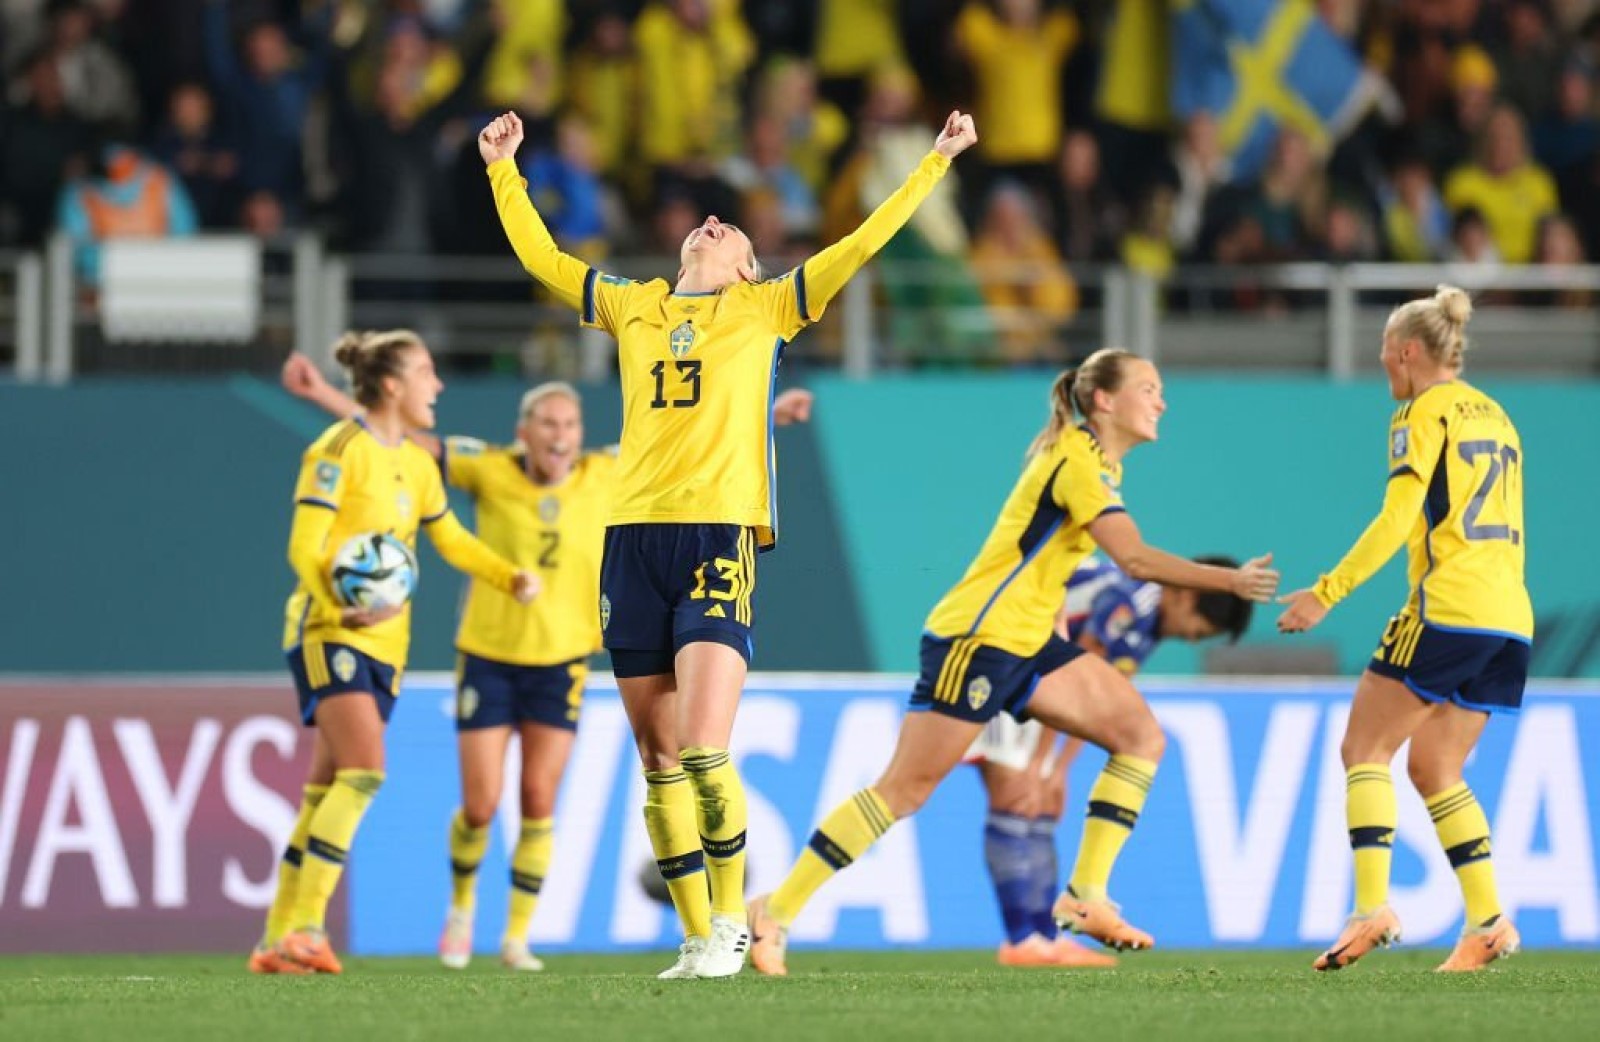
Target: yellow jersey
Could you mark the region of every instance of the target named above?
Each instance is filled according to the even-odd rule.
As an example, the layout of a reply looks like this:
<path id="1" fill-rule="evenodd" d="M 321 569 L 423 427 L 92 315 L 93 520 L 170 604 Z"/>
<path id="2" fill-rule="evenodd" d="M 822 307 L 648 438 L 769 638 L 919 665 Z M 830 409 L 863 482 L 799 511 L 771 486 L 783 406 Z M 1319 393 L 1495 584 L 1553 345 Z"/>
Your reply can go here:
<path id="1" fill-rule="evenodd" d="M 715 294 L 678 294 L 662 279 L 639 283 L 607 275 L 558 249 L 532 205 L 512 159 L 499 160 L 487 167 L 501 221 L 524 268 L 580 314 L 581 324 L 606 330 L 618 340 L 624 416 L 616 494 L 609 523 L 719 523 L 753 527 L 762 550 L 776 544 L 777 520 L 771 410 L 777 370 L 785 343 L 818 317 L 841 288 L 908 219 L 949 168 L 949 159 L 930 151 L 906 182 L 852 233 L 779 278 L 757 283 L 737 283 Z"/>
<path id="2" fill-rule="evenodd" d="M 541 593 L 527 606 L 488 583 L 473 581 L 468 588 L 456 641 L 458 651 L 504 663 L 529 666 L 555 665 L 591 655 L 601 648 L 601 628 L 596 604 L 605 526 L 616 476 L 616 457 L 606 452 L 588 452 L 578 459 L 571 473 L 558 485 L 536 485 L 527 475 L 522 447 L 489 447 L 470 437 L 446 439 L 443 460 L 446 481 L 475 498 L 478 538 L 520 568 L 541 576 Z"/>
<path id="3" fill-rule="evenodd" d="M 1025 658 L 1039 652 L 1052 632 L 1061 605 L 1063 588 L 1073 571 L 1096 547 L 1086 528 L 1098 517 L 1124 509 L 1120 494 L 1121 466 L 1108 460 L 1092 432 L 1083 426 L 1066 429 L 1052 446 L 1034 456 L 1026 465 L 978 555 L 959 582 L 934 608 L 924 625 L 929 634 L 944 638 L 976 638 L 979 642 Z"/>
<path id="4" fill-rule="evenodd" d="M 984 129 L 977 146 L 988 161 L 996 163 L 1050 163 L 1057 159 L 1063 125 L 1060 83 L 1062 69 L 1080 34 L 1077 19 L 1069 11 L 1044 11 L 1037 26 L 1021 26 L 1002 20 L 988 6 L 974 3 L 963 10 L 956 24 L 956 35 L 972 64 L 978 88 L 977 123 Z"/>
<path id="5" fill-rule="evenodd" d="M 1560 210 L 1559 192 L 1551 175 L 1535 162 L 1527 162 L 1497 177 L 1476 164 L 1465 165 L 1451 172 L 1445 180 L 1442 194 L 1445 205 L 1455 214 L 1470 208 L 1480 210 L 1502 260 L 1511 265 L 1534 261 L 1537 250 L 1539 222 Z"/>
<path id="6" fill-rule="evenodd" d="M 1427 624 L 1450 630 L 1482 631 L 1531 641 L 1534 615 L 1524 580 L 1526 544 L 1523 510 L 1523 459 L 1519 433 L 1501 406 L 1483 392 L 1457 379 L 1430 387 L 1395 411 L 1389 431 L 1390 494 L 1386 496 L 1384 511 L 1334 570 L 1319 580 L 1315 592 L 1330 607 L 1377 571 L 1398 548 L 1401 532 L 1408 547 L 1409 608 Z"/>
<path id="7" fill-rule="evenodd" d="M 408 438 L 397 445 L 385 445 L 356 418 L 330 426 L 305 452 L 294 496 L 296 505 L 333 511 L 333 522 L 321 550 L 320 570 L 325 576 L 333 556 L 350 538 L 365 533 L 385 531 L 415 550 L 420 524 L 449 512 L 436 461 Z M 349 630 L 340 626 L 339 607 L 330 590 L 313 592 L 303 575 L 287 603 L 284 648 L 289 650 L 309 638 L 350 645 L 383 662 L 402 669 L 406 661 L 410 630 L 410 603 L 394 618 L 370 627 Z"/>

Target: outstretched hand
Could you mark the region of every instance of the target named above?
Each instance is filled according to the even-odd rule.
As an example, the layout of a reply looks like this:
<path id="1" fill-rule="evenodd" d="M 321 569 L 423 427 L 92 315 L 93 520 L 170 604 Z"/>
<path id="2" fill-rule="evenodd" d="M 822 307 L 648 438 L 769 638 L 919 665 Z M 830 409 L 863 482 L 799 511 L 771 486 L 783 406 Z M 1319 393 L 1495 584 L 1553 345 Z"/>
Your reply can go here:
<path id="1" fill-rule="evenodd" d="M 935 143 L 934 149 L 949 159 L 953 159 L 979 140 L 972 115 L 955 110 L 950 113 L 944 126 Z"/>
<path id="2" fill-rule="evenodd" d="M 1277 629 L 1283 633 L 1296 633 L 1305 632 L 1315 627 L 1325 618 L 1329 610 L 1316 596 L 1312 589 L 1305 588 L 1286 595 L 1277 602 L 1288 606 L 1277 621 Z"/>
<path id="3" fill-rule="evenodd" d="M 284 389 L 297 397 L 308 400 L 316 400 L 320 392 L 329 386 L 327 380 L 313 362 L 306 355 L 293 351 L 286 360 L 281 370 L 281 382 Z"/>
<path id="4" fill-rule="evenodd" d="M 1268 602 L 1277 591 L 1281 574 L 1271 566 L 1273 554 L 1269 553 L 1246 562 L 1236 570 L 1232 593 L 1246 600 L 1257 602 Z"/>
<path id="5" fill-rule="evenodd" d="M 524 137 L 523 123 L 516 113 L 508 111 L 490 122 L 480 133 L 477 139 L 480 155 L 487 166 L 501 159 L 513 159 Z"/>
<path id="6" fill-rule="evenodd" d="M 775 426 L 785 426 L 796 423 L 809 422 L 814 396 L 811 391 L 799 388 L 792 388 L 778 395 L 773 406 L 773 422 Z"/>

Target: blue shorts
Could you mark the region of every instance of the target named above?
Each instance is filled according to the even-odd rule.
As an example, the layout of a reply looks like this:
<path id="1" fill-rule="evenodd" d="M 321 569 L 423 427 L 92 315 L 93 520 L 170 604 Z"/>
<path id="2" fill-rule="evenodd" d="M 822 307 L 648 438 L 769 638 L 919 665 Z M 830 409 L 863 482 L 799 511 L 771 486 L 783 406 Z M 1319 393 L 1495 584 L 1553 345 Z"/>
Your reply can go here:
<path id="1" fill-rule="evenodd" d="M 316 708 L 321 700 L 338 695 L 357 693 L 369 694 L 375 701 L 382 720 L 388 723 L 396 704 L 397 669 L 347 645 L 317 641 L 307 641 L 285 653 L 295 684 L 303 724 L 313 727 Z"/>
<path id="2" fill-rule="evenodd" d="M 456 729 L 462 731 L 535 723 L 571 731 L 576 731 L 588 670 L 584 658 L 549 666 L 528 666 L 507 664 L 461 652 L 458 659 L 457 676 Z"/>
<path id="3" fill-rule="evenodd" d="M 614 675 L 624 677 L 672 674 L 676 652 L 689 643 L 708 641 L 730 646 L 749 662 L 753 654 L 753 592 L 755 587 L 757 546 L 754 529 L 730 524 L 661 524 L 620 524 L 606 530 L 600 582 L 600 613 L 605 646 L 611 653 Z"/>
<path id="4" fill-rule="evenodd" d="M 968 638 L 943 638 L 924 633 L 920 651 L 920 672 L 908 704 L 912 712 L 929 710 L 970 722 L 986 723 L 1004 710 L 1018 719 L 1025 719 L 1025 709 L 1040 679 L 1086 653 L 1082 648 L 1052 633 L 1042 648 L 1032 656 L 1018 656 Z"/>
<path id="5" fill-rule="evenodd" d="M 1521 638 L 1489 633 L 1456 631 L 1425 623 L 1408 609 L 1390 619 L 1379 646 L 1368 666 L 1373 673 L 1403 682 L 1414 694 L 1428 702 L 1451 702 L 1468 709 L 1492 713 L 1516 714 L 1520 709 L 1530 664 L 1531 645 Z"/>

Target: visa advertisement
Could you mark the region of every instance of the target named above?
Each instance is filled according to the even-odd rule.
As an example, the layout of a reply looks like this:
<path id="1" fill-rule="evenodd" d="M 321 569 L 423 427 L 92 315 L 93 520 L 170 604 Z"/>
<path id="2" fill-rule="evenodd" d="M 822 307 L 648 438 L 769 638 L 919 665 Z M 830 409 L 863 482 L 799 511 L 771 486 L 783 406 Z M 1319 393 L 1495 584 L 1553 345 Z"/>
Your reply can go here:
<path id="1" fill-rule="evenodd" d="M 224 678 L 182 681 L 0 681 L 0 951 L 247 950 L 258 935 L 278 854 L 290 828 L 311 738 L 292 718 L 293 697 L 285 681 Z M 1313 947 L 1335 936 L 1348 910 L 1352 885 L 1338 748 L 1350 700 L 1350 681 L 1150 681 L 1141 685 L 1169 735 L 1168 754 L 1112 881 L 1113 897 L 1165 947 Z M 1495 862 L 1503 901 L 1531 947 L 1600 945 L 1594 813 L 1600 794 L 1600 685 L 1534 683 L 1520 717 L 1493 719 L 1466 770 L 1494 828 Z M 909 677 L 756 674 L 748 685 L 733 746 L 750 798 L 750 892 L 772 889 L 828 809 L 875 778 L 892 751 Z M 609 678 L 597 678 L 588 693 L 573 759 L 557 807 L 555 856 L 530 939 L 540 953 L 674 947 L 675 918 L 639 885 L 653 865 L 640 814 L 644 787 L 623 712 Z M 449 676 L 411 675 L 389 734 L 388 781 L 361 829 L 335 911 L 336 941 L 358 954 L 424 954 L 434 950 L 450 890 L 446 831 L 458 794 Z M 998 944 L 1001 929 L 982 858 L 983 796 L 974 770 L 960 767 L 916 817 L 897 823 L 876 848 L 820 890 L 791 933 L 796 946 L 985 948 Z M 1405 781 L 1403 749 L 1395 765 L 1400 807 L 1393 896 L 1409 944 L 1446 944 L 1460 927 L 1459 894 L 1420 799 Z M 518 825 L 512 785 L 480 876 L 477 937 L 485 951 L 496 947 L 505 912 L 508 846 Z M 1090 748 L 1076 762 L 1059 844 L 1063 869 L 1071 865 L 1087 791 L 1105 756 Z"/>

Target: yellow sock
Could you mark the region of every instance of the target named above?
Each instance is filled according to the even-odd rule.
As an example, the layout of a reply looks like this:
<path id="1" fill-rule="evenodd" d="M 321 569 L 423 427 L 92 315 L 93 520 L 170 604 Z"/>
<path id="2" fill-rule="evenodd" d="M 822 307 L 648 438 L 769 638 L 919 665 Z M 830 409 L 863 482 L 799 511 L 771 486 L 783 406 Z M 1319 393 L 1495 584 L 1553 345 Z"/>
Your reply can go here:
<path id="1" fill-rule="evenodd" d="M 335 780 L 310 821 L 306 857 L 302 864 L 294 912 L 291 920 L 294 929 L 324 929 L 327 906 L 340 878 L 355 834 L 362 818 L 386 776 L 381 771 L 343 770 L 336 772 Z"/>
<path id="2" fill-rule="evenodd" d="M 1438 837 L 1457 876 L 1463 895 L 1468 926 L 1475 927 L 1484 925 L 1501 914 L 1491 855 L 1489 826 L 1484 812 L 1469 787 L 1462 782 L 1424 800 L 1434 823 Z"/>
<path id="3" fill-rule="evenodd" d="M 682 751 L 681 762 L 695 793 L 698 828 L 709 880 L 712 913 L 745 920 L 745 854 L 748 808 L 742 783 L 727 751 L 708 747 L 691 747 Z"/>
<path id="4" fill-rule="evenodd" d="M 1355 912 L 1364 916 L 1386 903 L 1391 874 L 1392 852 L 1398 812 L 1390 768 L 1384 763 L 1353 764 L 1347 771 L 1346 812 L 1350 843 L 1353 851 L 1355 882 Z"/>
<path id="5" fill-rule="evenodd" d="M 786 926 L 794 920 L 814 893 L 834 875 L 865 854 L 874 842 L 886 833 L 895 820 L 887 804 L 873 788 L 866 788 L 856 793 L 835 808 L 813 832 L 807 846 L 787 876 L 770 898 L 767 910 L 779 923 Z"/>
<path id="6" fill-rule="evenodd" d="M 643 812 L 647 830 L 660 873 L 665 881 L 686 936 L 710 937 L 710 897 L 706 881 L 704 857 L 698 834 L 694 793 L 687 776 L 681 769 L 663 772 L 645 771 L 647 791 Z"/>
<path id="7" fill-rule="evenodd" d="M 469 824 L 462 810 L 458 808 L 452 819 L 449 840 L 452 877 L 452 911 L 471 912 L 475 906 L 477 872 L 488 847 L 490 832 L 487 827 L 475 828 Z"/>
<path id="8" fill-rule="evenodd" d="M 1082 900 L 1104 900 L 1113 867 L 1142 810 L 1157 767 L 1156 762 L 1125 755 L 1112 755 L 1090 791 L 1088 810 L 1076 861 L 1070 879 L 1070 888 Z"/>
<path id="9" fill-rule="evenodd" d="M 523 819 L 518 842 L 512 857 L 509 913 L 502 941 L 526 944 L 529 931 L 553 852 L 553 818 Z"/>
<path id="10" fill-rule="evenodd" d="M 301 868 L 309 833 L 312 816 L 328 791 L 329 786 L 307 784 L 303 789 L 303 797 L 294 826 L 281 860 L 274 899 L 268 913 L 262 943 L 265 947 L 275 945 L 291 927 Z"/>

